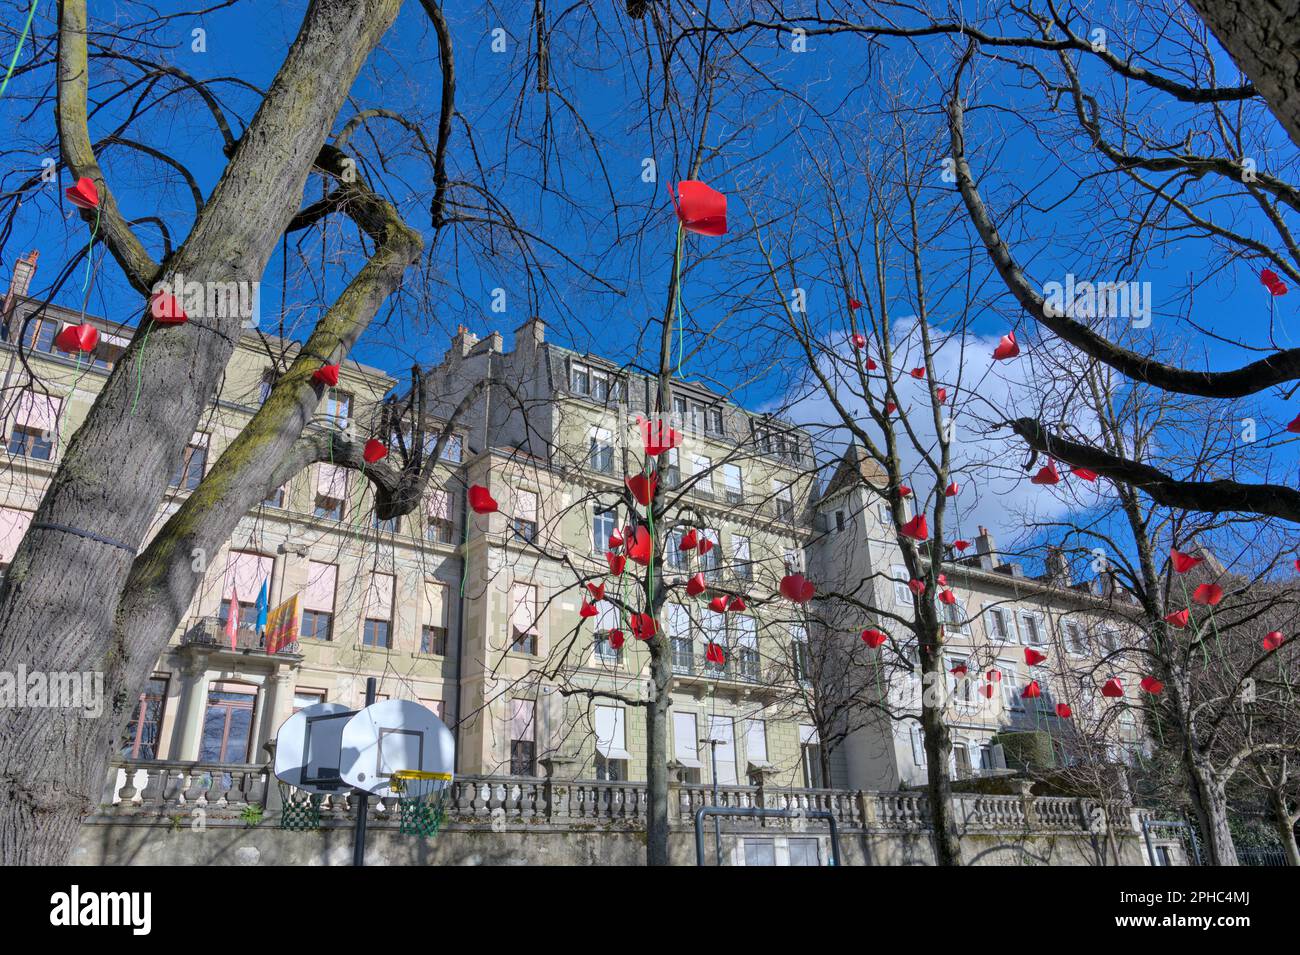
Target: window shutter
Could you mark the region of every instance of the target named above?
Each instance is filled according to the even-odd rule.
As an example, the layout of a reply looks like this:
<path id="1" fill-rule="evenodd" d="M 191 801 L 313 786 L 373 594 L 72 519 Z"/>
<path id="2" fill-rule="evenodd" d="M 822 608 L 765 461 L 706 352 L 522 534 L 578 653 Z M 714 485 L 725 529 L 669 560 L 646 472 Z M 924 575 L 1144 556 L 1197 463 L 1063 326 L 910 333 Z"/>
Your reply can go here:
<path id="1" fill-rule="evenodd" d="M 367 596 L 367 617 L 373 619 L 388 620 L 391 624 L 394 584 L 394 576 L 388 573 L 371 572 Z"/>
<path id="2" fill-rule="evenodd" d="M 274 558 L 250 552 L 231 551 L 228 558 L 223 590 L 221 596 L 222 600 L 228 599 L 236 588 L 240 601 L 244 603 L 253 602 L 257 597 L 263 582 L 269 583 L 274 562 Z"/>
<path id="3" fill-rule="evenodd" d="M 0 508 L 0 563 L 9 564 L 12 560 L 19 544 L 26 533 L 32 519 L 32 512 L 23 511 L 9 508 Z"/>
<path id="4" fill-rule="evenodd" d="M 304 600 L 304 608 L 313 611 L 332 613 L 334 609 L 337 575 L 337 566 L 333 564 L 313 561 L 308 562 L 308 580 Z"/>
<path id="5" fill-rule="evenodd" d="M 341 500 L 346 499 L 347 479 L 346 469 L 339 466 L 323 463 L 317 466 L 317 490 L 319 494 L 331 498 Z"/>
<path id="6" fill-rule="evenodd" d="M 689 767 L 699 768 L 701 764 L 699 760 L 696 718 L 694 713 L 679 712 L 673 711 L 674 752 L 677 761 Z"/>
<path id="7" fill-rule="evenodd" d="M 447 585 L 438 581 L 425 581 L 425 622 L 427 626 L 439 627 L 446 629 L 448 625 L 447 618 Z"/>
<path id="8" fill-rule="evenodd" d="M 16 419 L 19 426 L 43 432 L 53 432 L 62 406 L 62 399 L 58 397 L 38 394 L 30 390 L 24 390 L 19 395 L 16 410 Z"/>
<path id="9" fill-rule="evenodd" d="M 511 725 L 511 739 L 521 741 L 534 741 L 535 737 L 534 706 L 534 701 L 523 699 L 513 699 L 511 702 L 512 706 Z"/>

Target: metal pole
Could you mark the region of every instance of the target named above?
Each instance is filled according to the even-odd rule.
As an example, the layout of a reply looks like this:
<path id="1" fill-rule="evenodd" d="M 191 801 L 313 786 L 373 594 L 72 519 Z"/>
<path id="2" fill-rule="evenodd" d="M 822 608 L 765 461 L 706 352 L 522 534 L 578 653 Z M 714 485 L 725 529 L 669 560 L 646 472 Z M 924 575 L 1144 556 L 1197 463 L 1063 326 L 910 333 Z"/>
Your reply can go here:
<path id="1" fill-rule="evenodd" d="M 368 794 L 364 791 L 355 792 L 357 800 L 357 815 L 354 832 L 354 842 L 353 865 L 359 867 L 364 866 L 364 860 L 367 830 L 368 808 Z M 374 704 L 377 691 L 377 679 L 373 677 L 367 677 L 365 704 L 368 707 Z"/>
<path id="2" fill-rule="evenodd" d="M 712 788 L 712 801 L 715 807 L 718 803 L 718 779 L 716 755 L 716 748 L 719 741 L 711 737 L 709 741 L 711 756 Z M 722 851 L 720 828 L 720 816 L 714 816 L 715 838 L 715 864 L 721 865 Z"/>

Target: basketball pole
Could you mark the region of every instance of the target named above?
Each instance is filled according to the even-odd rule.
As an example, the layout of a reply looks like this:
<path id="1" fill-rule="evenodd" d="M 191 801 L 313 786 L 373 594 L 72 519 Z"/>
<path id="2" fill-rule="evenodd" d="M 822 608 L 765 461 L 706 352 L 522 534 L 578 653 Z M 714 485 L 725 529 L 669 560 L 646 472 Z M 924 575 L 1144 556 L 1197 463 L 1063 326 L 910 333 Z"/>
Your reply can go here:
<path id="1" fill-rule="evenodd" d="M 368 793 L 363 790 L 356 791 L 357 801 L 357 815 L 354 831 L 354 842 L 353 865 L 358 868 L 364 866 L 364 860 L 367 830 L 368 804 Z M 367 678 L 365 701 L 366 708 L 375 703 L 377 689 L 377 679 L 373 676 Z"/>

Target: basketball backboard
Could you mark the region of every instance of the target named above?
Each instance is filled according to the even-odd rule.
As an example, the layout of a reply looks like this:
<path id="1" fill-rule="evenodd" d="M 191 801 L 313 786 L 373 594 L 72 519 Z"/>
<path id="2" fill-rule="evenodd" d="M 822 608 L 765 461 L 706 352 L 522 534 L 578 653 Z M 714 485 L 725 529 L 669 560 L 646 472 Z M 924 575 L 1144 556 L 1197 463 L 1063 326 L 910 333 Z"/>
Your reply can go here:
<path id="1" fill-rule="evenodd" d="M 301 709 L 282 724 L 277 735 L 274 771 L 277 778 L 304 791 L 320 794 L 334 793 L 344 787 L 340 777 L 340 750 L 342 734 L 347 721 L 358 712 L 340 703 L 319 703 Z"/>
<path id="2" fill-rule="evenodd" d="M 343 784 L 383 797 L 395 794 L 390 788 L 391 773 L 400 770 L 417 770 L 425 772 L 449 774 L 453 772 L 455 743 L 452 733 L 433 712 L 415 702 L 404 700 L 386 700 L 364 708 L 351 717 L 343 728 L 340 746 L 340 774 Z"/>

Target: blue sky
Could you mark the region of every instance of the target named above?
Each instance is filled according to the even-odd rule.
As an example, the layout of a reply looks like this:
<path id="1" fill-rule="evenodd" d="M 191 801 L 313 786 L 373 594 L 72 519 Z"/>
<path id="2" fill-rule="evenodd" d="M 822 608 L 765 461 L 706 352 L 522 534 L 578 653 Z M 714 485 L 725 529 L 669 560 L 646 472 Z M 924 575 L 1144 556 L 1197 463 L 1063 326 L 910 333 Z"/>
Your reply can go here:
<path id="1" fill-rule="evenodd" d="M 663 91 L 646 64 L 621 62 L 613 40 L 628 24 L 610 12 L 599 25 L 573 18 L 557 26 L 552 48 L 551 146 L 543 161 L 536 150 L 548 101 L 522 82 L 530 35 L 527 9 L 453 13 L 461 112 L 474 130 L 474 148 L 489 167 L 489 185 L 521 225 L 545 239 L 537 250 L 550 286 L 531 296 L 526 276 L 502 254 L 475 254 L 468 243 L 447 234 L 432 262 L 369 331 L 353 357 L 399 372 L 414 360 L 435 364 L 456 324 L 509 334 L 533 312 L 541 313 L 557 342 L 624 361 L 652 362 L 675 232 L 665 184 L 684 169 L 698 116 L 690 109 L 695 90 L 681 86 L 683 105 L 650 123 L 643 102 L 647 72 L 656 97 Z M 889 92 L 900 89 L 916 103 L 936 101 L 949 76 L 955 44 L 945 38 L 876 49 L 853 37 L 814 37 L 800 56 L 768 36 L 743 46 L 748 62 L 780 81 L 780 90 L 751 75 L 737 80 L 746 92 L 724 100 L 705 137 L 715 149 L 702 177 L 729 195 L 734 234 L 721 241 L 690 237 L 685 302 L 696 329 L 722 322 L 715 342 L 686 368 L 753 406 L 778 406 L 787 396 L 792 345 L 777 338 L 754 340 L 772 304 L 754 278 L 755 249 L 744 233 L 751 219 L 795 208 L 815 224 L 814 193 L 799 179 L 809 150 L 831 152 L 879 122 Z M 1046 115 L 1039 93 L 1016 87 L 1016 72 L 985 61 L 978 70 L 968 131 L 973 165 L 995 210 L 1030 188 L 1038 206 L 1012 218 L 1008 231 L 1036 283 L 1079 277 L 1151 282 L 1154 298 L 1152 337 L 1178 351 L 1186 365 L 1226 368 L 1258 356 L 1191 325 L 1257 345 L 1291 346 L 1289 321 L 1300 291 L 1271 300 L 1257 282 L 1258 263 L 1235 262 L 1202 237 L 1145 231 L 1139 265 L 1123 268 L 1130 246 L 1105 225 L 1114 191 L 1085 179 L 1095 169 L 1077 142 L 1046 140 L 1051 129 L 1026 120 Z M 234 76 L 262 87 L 269 83 L 300 22 L 303 3 L 243 4 L 167 25 L 155 54 L 200 77 Z M 439 94 L 437 48 L 419 4 L 408 3 L 360 78 L 343 118 L 363 107 L 384 106 L 421 119 L 431 133 Z M 136 135 L 182 158 L 207 194 L 222 171 L 221 140 L 193 95 L 170 99 Z M 52 186 L 26 208 L 0 251 L 3 272 L 29 247 L 41 251 L 38 293 L 85 240 L 84 226 L 56 203 Z M 161 214 L 180 238 L 192 216 L 192 202 L 173 176 L 136 154 L 115 150 L 104 159 L 120 203 L 133 215 Z M 290 266 L 289 331 L 298 338 L 361 260 L 348 224 L 337 220 L 307 250 L 313 263 L 328 262 L 309 288 L 298 260 Z M 412 223 L 428 232 L 429 171 L 397 127 L 379 122 L 357 138 L 362 155 L 375 159 L 374 142 L 384 145 L 386 168 L 366 167 Z M 938 272 L 968 269 L 981 297 L 972 310 L 971 333 L 994 338 L 1016 324 L 1028 349 L 1039 337 L 989 275 L 986 256 L 963 261 L 953 249 L 935 248 L 931 260 Z M 20 75 L 0 106 L 0 121 L 17 130 L 33 170 L 44 157 L 36 145 L 49 137 L 47 107 L 20 127 L 37 79 Z M 800 273 L 811 322 L 829 338 L 845 333 L 848 317 L 839 283 Z M 133 321 L 141 306 L 108 259 L 99 261 L 88 309 L 116 320 Z M 1280 175 L 1295 178 L 1295 152 L 1271 118 L 1256 108 L 1247 139 Z M 1191 112 L 1165 96 L 1143 92 L 1133 101 L 1153 125 L 1177 129 Z M 281 259 L 277 250 L 262 282 L 263 327 L 273 330 L 280 314 Z M 1261 234 L 1261 216 L 1234 202 L 1213 200 L 1210 208 L 1250 234 Z M 1270 395 L 1260 400 L 1262 434 L 1289 421 L 1300 408 Z M 250 117 L 257 100 L 245 90 L 218 86 L 232 116 Z M 473 176 L 462 125 L 453 142 L 452 176 Z M 43 3 L 35 24 L 41 44 L 49 38 L 54 4 Z M 557 104 L 562 95 L 600 144 L 598 155 L 587 143 L 588 133 Z M 1084 78 L 1105 91 L 1115 84 L 1087 63 Z M 901 278 L 890 279 L 899 313 L 909 313 Z M 489 312 L 493 288 L 505 288 L 507 312 Z M 79 281 L 67 284 L 57 300 L 80 305 Z M 659 164 L 656 183 L 640 179 L 647 156 Z M 94 120 L 95 135 L 109 129 L 116 105 Z M 6 24 L 20 18 L 26 3 L 5 4 Z M 490 49 L 498 26 L 507 33 L 505 54 Z M 205 30 L 206 52 L 191 50 L 193 29 Z M 1096 15 L 1102 23 L 1127 16 L 1119 5 Z M 1278 465 L 1293 479 L 1294 454 L 1286 449 Z M 1232 83 L 1236 70 L 1221 60 L 1219 81 Z M 1113 43 L 1138 42 L 1138 36 L 1115 30 Z M 155 251 L 158 237 L 144 224 L 140 232 Z M 951 302 L 965 287 L 955 281 L 944 291 Z M 319 180 L 312 180 L 306 198 L 319 196 Z M 1098 260 L 1120 263 L 1098 275 Z"/>

